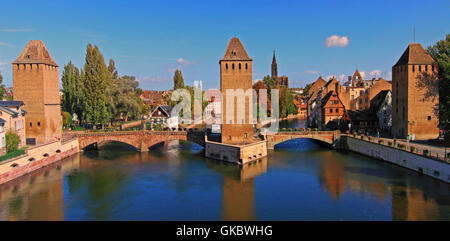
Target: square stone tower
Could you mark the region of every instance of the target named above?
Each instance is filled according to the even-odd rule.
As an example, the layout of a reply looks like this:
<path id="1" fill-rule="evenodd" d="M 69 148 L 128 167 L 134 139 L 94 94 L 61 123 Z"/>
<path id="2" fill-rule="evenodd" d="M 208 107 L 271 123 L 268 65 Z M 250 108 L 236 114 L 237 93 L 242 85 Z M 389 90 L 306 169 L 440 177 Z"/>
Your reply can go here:
<path id="1" fill-rule="evenodd" d="M 392 134 L 398 138 L 405 138 L 411 134 L 415 136 L 415 139 L 429 139 L 436 138 L 439 134 L 438 125 L 439 121 L 434 112 L 435 105 L 438 104 L 438 96 L 435 98 L 424 98 L 425 90 L 418 89 L 416 86 L 417 77 L 422 75 L 422 73 L 437 74 L 438 69 L 434 60 L 422 46 L 418 43 L 411 43 L 392 69 L 392 104 L 393 108 L 392 112 Z"/>
<path id="2" fill-rule="evenodd" d="M 220 66 L 221 89 L 222 95 L 222 143 L 233 144 L 246 144 L 253 142 L 253 108 L 252 85 L 252 60 L 248 55 L 244 47 L 238 38 L 232 38 L 223 57 L 219 62 Z"/>
<path id="3" fill-rule="evenodd" d="M 61 138 L 61 130 L 62 126 L 59 90 L 60 91 L 59 85 L 58 66 L 51 57 L 42 41 L 38 40 L 31 40 L 18 58 L 12 63 L 13 67 L 13 92 L 14 100 L 21 100 L 25 104 L 24 108 L 28 113 L 25 121 L 27 141 L 27 145 L 33 145 L 45 143 L 56 140 Z"/>

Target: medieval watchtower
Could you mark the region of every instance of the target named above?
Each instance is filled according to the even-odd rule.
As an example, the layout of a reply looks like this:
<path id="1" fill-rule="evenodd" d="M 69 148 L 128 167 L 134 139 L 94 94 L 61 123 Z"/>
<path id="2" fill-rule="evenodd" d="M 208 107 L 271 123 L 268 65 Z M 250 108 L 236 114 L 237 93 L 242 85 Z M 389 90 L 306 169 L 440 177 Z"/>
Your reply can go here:
<path id="1" fill-rule="evenodd" d="M 253 139 L 253 113 L 252 108 L 253 104 L 252 93 L 252 60 L 248 55 L 244 47 L 238 38 L 232 38 L 223 57 L 219 62 L 220 68 L 222 100 L 222 143 L 235 144 L 251 143 Z"/>
<path id="2" fill-rule="evenodd" d="M 26 117 L 26 127 L 27 145 L 31 145 L 40 144 L 56 140 L 61 138 L 61 127 L 62 129 L 60 104 L 59 87 L 58 66 L 51 57 L 42 41 L 38 40 L 31 40 L 18 58 L 12 63 L 13 67 L 13 90 L 14 100 L 19 100 L 23 101 L 25 105 L 25 109 L 28 113 Z"/>

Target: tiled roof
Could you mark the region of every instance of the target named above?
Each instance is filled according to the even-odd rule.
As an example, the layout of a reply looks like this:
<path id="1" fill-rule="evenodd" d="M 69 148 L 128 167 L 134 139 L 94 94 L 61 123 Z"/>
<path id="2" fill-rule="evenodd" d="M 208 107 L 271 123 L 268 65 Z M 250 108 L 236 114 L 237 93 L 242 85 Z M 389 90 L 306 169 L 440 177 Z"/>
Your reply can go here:
<path id="1" fill-rule="evenodd" d="M 54 61 L 50 55 L 44 44 L 41 40 L 31 40 L 20 55 L 13 63 L 14 64 L 46 64 L 54 66 L 58 66 Z"/>
<path id="2" fill-rule="evenodd" d="M 413 43 L 408 46 L 408 47 L 394 66 L 409 64 L 431 64 L 435 62 L 434 60 L 424 48 L 418 43 Z"/>
<path id="3" fill-rule="evenodd" d="M 221 60 L 243 60 L 252 61 L 252 60 L 248 55 L 244 47 L 240 41 L 239 38 L 232 38 L 230 41 L 226 51 L 225 54 Z"/>
<path id="4" fill-rule="evenodd" d="M 0 105 L 0 111 L 3 111 L 13 116 L 13 117 L 17 117 L 18 116 L 18 112 L 15 111 L 5 106 Z"/>
<path id="5" fill-rule="evenodd" d="M 19 108 L 24 105 L 24 102 L 22 101 L 0 101 L 0 105 L 2 106 L 9 107 Z"/>
<path id="6" fill-rule="evenodd" d="M 384 91 L 380 91 L 370 102 L 370 112 L 372 113 L 376 113 L 379 109 L 382 104 L 386 98 L 386 97 L 390 91 L 391 90 L 382 90 Z"/>

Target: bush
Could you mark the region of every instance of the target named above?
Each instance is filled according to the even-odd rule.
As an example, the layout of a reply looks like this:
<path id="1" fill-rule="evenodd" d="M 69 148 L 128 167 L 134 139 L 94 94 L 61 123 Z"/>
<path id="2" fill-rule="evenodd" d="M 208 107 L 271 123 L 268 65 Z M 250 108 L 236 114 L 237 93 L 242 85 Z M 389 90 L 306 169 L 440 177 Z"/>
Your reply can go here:
<path id="1" fill-rule="evenodd" d="M 8 132 L 6 135 L 6 148 L 8 153 L 18 150 L 19 145 L 20 143 L 20 138 L 16 133 L 12 132 Z"/>
<path id="2" fill-rule="evenodd" d="M 423 155 L 426 156 L 428 155 L 429 151 L 427 150 L 423 150 Z"/>
<path id="3" fill-rule="evenodd" d="M 383 140 L 379 140 L 378 143 L 380 144 L 384 144 L 384 141 Z"/>
<path id="4" fill-rule="evenodd" d="M 372 139 L 372 137 L 369 136 L 368 139 L 370 142 Z"/>
<path id="5" fill-rule="evenodd" d="M 388 141 L 388 145 L 391 146 L 393 145 L 393 142 L 392 141 Z"/>
<path id="6" fill-rule="evenodd" d="M 72 123 L 72 115 L 68 112 L 63 112 L 62 114 L 63 126 L 66 127 L 70 126 Z"/>
<path id="7" fill-rule="evenodd" d="M 416 151 L 416 147 L 412 146 L 410 148 L 411 152 L 415 152 Z"/>

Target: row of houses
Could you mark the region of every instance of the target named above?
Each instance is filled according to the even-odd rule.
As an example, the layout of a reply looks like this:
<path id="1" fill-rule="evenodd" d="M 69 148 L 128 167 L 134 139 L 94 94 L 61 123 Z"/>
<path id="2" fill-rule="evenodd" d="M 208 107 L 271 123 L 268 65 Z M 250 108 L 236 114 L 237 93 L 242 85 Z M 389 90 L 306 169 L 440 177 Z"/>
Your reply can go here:
<path id="1" fill-rule="evenodd" d="M 378 79 L 364 80 L 357 69 L 353 76 L 349 76 L 349 81 L 342 85 L 334 76 L 327 81 L 320 77 L 317 79 L 309 90 L 306 99 L 306 113 L 309 126 L 324 129 L 359 130 L 363 131 L 368 130 L 374 131 L 379 130 L 389 132 L 393 122 L 389 118 L 392 108 L 391 90 L 392 88 L 392 83 L 381 78 Z"/>
<path id="2" fill-rule="evenodd" d="M 333 77 L 327 82 L 320 77 L 311 87 L 306 100 L 307 104 L 308 126 L 324 129 L 333 129 L 367 131 L 383 131 L 393 137 L 400 138 L 407 138 L 411 140 L 425 140 L 437 138 L 440 132 L 439 125 L 439 118 L 436 107 L 439 103 L 439 93 L 432 91 L 438 89 L 438 67 L 436 62 L 427 51 L 418 43 L 411 43 L 407 48 L 392 69 L 392 82 L 381 79 L 362 80 L 360 73 L 356 70 L 346 83 L 342 85 Z M 418 86 L 418 82 L 427 83 L 425 88 Z"/>
<path id="3" fill-rule="evenodd" d="M 10 132 L 14 132 L 18 135 L 20 139 L 19 148 L 25 146 L 26 139 L 25 126 L 25 115 L 28 113 L 23 109 L 24 105 L 24 101 L 0 101 L 0 155 L 6 154 L 6 133 Z"/>

